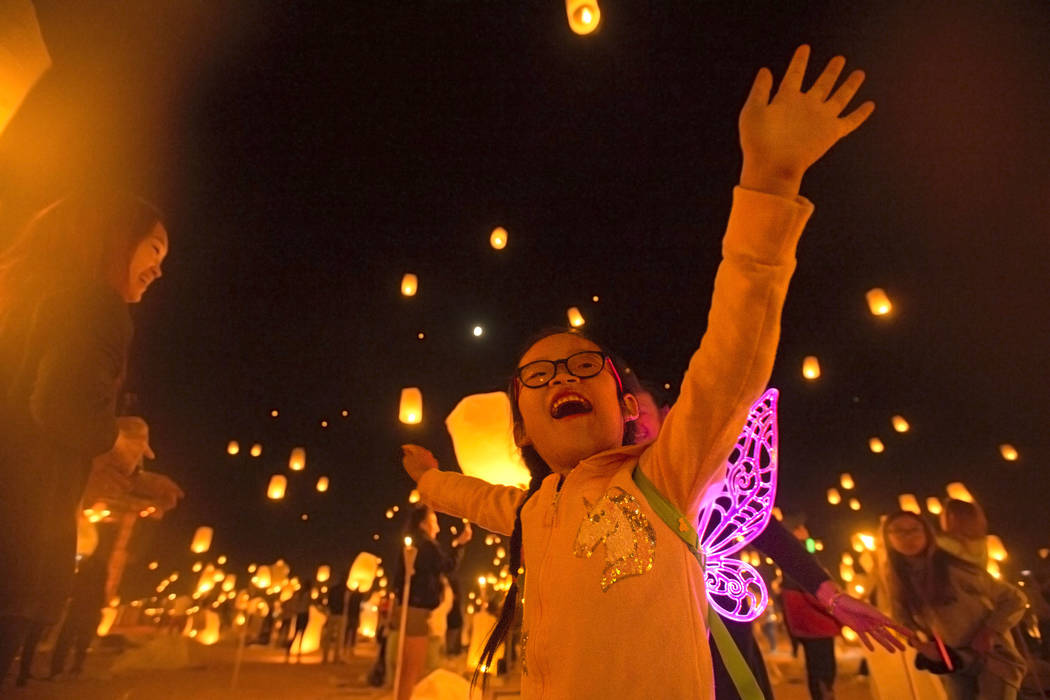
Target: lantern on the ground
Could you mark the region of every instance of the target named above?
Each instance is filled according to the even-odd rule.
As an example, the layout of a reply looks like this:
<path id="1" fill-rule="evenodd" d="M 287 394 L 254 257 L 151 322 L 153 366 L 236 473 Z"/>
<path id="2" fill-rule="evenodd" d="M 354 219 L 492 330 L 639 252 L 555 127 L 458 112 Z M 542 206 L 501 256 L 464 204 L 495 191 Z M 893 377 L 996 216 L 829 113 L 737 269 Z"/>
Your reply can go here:
<path id="1" fill-rule="evenodd" d="M 195 533 L 191 545 L 191 551 L 198 554 L 206 552 L 210 549 L 213 535 L 213 528 L 205 526 L 200 526 Z"/>
<path id="2" fill-rule="evenodd" d="M 347 588 L 354 591 L 367 592 L 373 585 L 379 565 L 379 558 L 375 555 L 368 552 L 361 552 L 356 557 L 350 569 L 347 580 Z"/>
<path id="3" fill-rule="evenodd" d="M 282 474 L 275 474 L 270 479 L 267 491 L 268 498 L 272 500 L 280 500 L 284 498 L 287 485 L 287 478 Z"/>
<path id="4" fill-rule="evenodd" d="M 399 411 L 399 420 L 403 423 L 411 425 L 420 423 L 422 419 L 422 395 L 420 389 L 415 387 L 408 387 L 402 389 L 401 393 Z"/>
<path id="5" fill-rule="evenodd" d="M 829 504 L 833 505 L 837 505 L 841 503 L 841 496 L 837 488 L 829 488 L 827 491 L 827 500 Z"/>
<path id="6" fill-rule="evenodd" d="M 819 362 L 817 356 L 807 356 L 804 358 L 802 372 L 805 379 L 814 380 L 820 377 L 821 371 Z"/>
<path id="7" fill-rule="evenodd" d="M 926 506 L 929 513 L 933 515 L 940 515 L 943 511 L 943 507 L 940 499 L 931 496 L 926 499 Z"/>
<path id="8" fill-rule="evenodd" d="M 579 309 L 576 306 L 568 308 L 567 313 L 568 321 L 572 327 L 580 327 L 584 325 L 585 321 Z"/>
<path id="9" fill-rule="evenodd" d="M 507 245 L 508 239 L 508 232 L 502 227 L 497 227 L 491 232 L 490 239 L 490 244 L 493 249 L 498 250 L 502 250 Z"/>
<path id="10" fill-rule="evenodd" d="M 917 514 L 921 514 L 921 509 L 915 494 L 905 493 L 898 496 L 898 503 L 901 510 L 905 511 L 909 511 Z"/>
<path id="11" fill-rule="evenodd" d="M 329 486 L 329 478 L 326 476 L 320 476 L 316 484 L 316 490 L 323 493 L 327 491 Z"/>
<path id="12" fill-rule="evenodd" d="M 407 273 L 403 277 L 401 283 L 401 293 L 405 296 L 410 297 L 415 295 L 418 289 L 418 280 L 415 274 Z"/>
<path id="13" fill-rule="evenodd" d="M 463 473 L 496 484 L 519 486 L 528 485 L 530 478 L 529 472 L 514 441 L 510 400 L 505 392 L 493 392 L 468 396 L 461 400 L 446 419 L 446 426 L 451 436 L 457 460 Z"/>
<path id="14" fill-rule="evenodd" d="M 1003 444 L 999 446 L 1000 453 L 1003 459 L 1007 461 L 1016 461 L 1019 455 L 1017 451 L 1011 444 Z"/>
<path id="15" fill-rule="evenodd" d="M 228 444 L 227 451 L 230 456 L 239 454 L 240 448 L 239 443 L 235 440 L 231 440 Z"/>
<path id="16" fill-rule="evenodd" d="M 883 289 L 879 288 L 873 288 L 866 293 L 866 299 L 870 310 L 873 315 L 880 316 L 888 314 L 892 309 L 892 305 L 887 295 Z"/>
<path id="17" fill-rule="evenodd" d="M 902 415 L 894 415 L 891 420 L 894 430 L 899 433 L 903 433 L 908 431 L 910 427 L 908 423 Z"/>
<path id="18" fill-rule="evenodd" d="M 869 449 L 874 453 L 878 454 L 884 452 L 885 447 L 882 441 L 877 437 L 873 437 L 869 439 Z"/>
<path id="19" fill-rule="evenodd" d="M 291 452 L 289 460 L 289 469 L 292 471 L 301 471 L 305 468 L 306 458 L 305 449 L 301 447 L 295 447 Z"/>
<path id="20" fill-rule="evenodd" d="M 595 31 L 600 23 L 601 15 L 600 9 L 596 0 L 566 0 L 566 11 L 569 25 L 571 30 L 578 35 L 586 35 Z"/>
<path id="21" fill-rule="evenodd" d="M 958 500 L 974 503 L 975 499 L 962 482 L 952 482 L 947 485 L 946 490 L 949 497 Z"/>
<path id="22" fill-rule="evenodd" d="M 986 539 L 989 558 L 998 562 L 1006 561 L 1007 556 L 1007 552 L 1001 539 L 996 535 L 988 535 Z"/>

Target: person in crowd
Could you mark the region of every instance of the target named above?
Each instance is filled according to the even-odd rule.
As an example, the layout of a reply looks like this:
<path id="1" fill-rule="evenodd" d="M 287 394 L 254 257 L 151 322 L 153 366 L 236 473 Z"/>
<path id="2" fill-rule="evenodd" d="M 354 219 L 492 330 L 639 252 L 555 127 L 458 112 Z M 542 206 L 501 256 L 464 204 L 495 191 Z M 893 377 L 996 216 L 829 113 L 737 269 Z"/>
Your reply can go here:
<path id="1" fill-rule="evenodd" d="M 937 537 L 937 545 L 942 549 L 983 569 L 988 566 L 988 549 L 987 545 L 988 525 L 983 509 L 977 503 L 954 499 L 946 499 L 940 518 L 941 535 Z"/>
<path id="2" fill-rule="evenodd" d="M 101 610 L 105 603 L 105 588 L 108 571 L 108 558 L 101 555 L 92 555 L 81 562 L 74 578 L 72 595 L 61 627 L 53 651 L 49 678 L 55 678 L 64 672 L 69 652 L 73 650 L 73 664 L 69 672 L 74 677 L 80 675 L 89 649 L 96 636 L 97 629 L 101 619 Z"/>
<path id="3" fill-rule="evenodd" d="M 1010 631 L 1024 616 L 1026 600 L 1019 590 L 992 577 L 987 571 L 938 547 L 933 529 L 922 516 L 909 511 L 899 511 L 885 518 L 883 529 L 888 561 L 885 574 L 895 618 L 919 636 L 917 665 L 939 673 L 950 700 L 1012 700 L 1016 698 L 1026 667 L 1011 638 Z"/>
<path id="4" fill-rule="evenodd" d="M 467 524 L 451 543 L 451 551 L 447 552 L 437 540 L 440 528 L 436 512 L 428 506 L 419 505 L 410 511 L 406 532 L 417 552 L 411 577 L 400 675 L 398 700 L 409 700 L 412 690 L 423 674 L 427 659 L 429 628 L 428 621 L 433 611 L 439 607 L 445 592 L 441 579 L 455 569 L 462 554 L 462 548 L 472 537 L 472 528 Z M 393 584 L 393 592 L 398 601 L 398 607 L 392 613 L 390 619 L 391 632 L 399 631 L 405 603 L 402 598 L 405 581 L 404 559 L 399 557 Z"/>
<path id="5" fill-rule="evenodd" d="M 137 303 L 159 277 L 168 249 L 168 233 L 156 208 L 141 198 L 120 194 L 67 195 L 38 213 L 0 256 L 0 479 L 0 558 L 5 572 L 0 578 L 0 683 L 32 622 L 55 624 L 73 580 L 77 506 L 87 487 L 100 480 L 113 490 L 129 491 L 144 457 L 152 458 L 146 422 L 136 417 L 117 417 L 116 410 L 132 329 L 127 305 Z"/>
<path id="6" fill-rule="evenodd" d="M 285 659 L 286 663 L 290 660 L 292 650 L 298 640 L 298 647 L 296 651 L 297 662 L 301 662 L 302 650 L 302 643 L 309 621 L 311 602 L 311 592 L 313 588 L 313 580 L 306 580 L 287 602 L 282 612 L 288 620 L 288 625 L 291 630 L 291 637 L 287 642 Z"/>
<path id="7" fill-rule="evenodd" d="M 509 565 L 513 578 L 502 613 L 478 668 L 486 667 L 511 627 L 519 598 L 519 569 L 523 571 L 529 603 L 524 607 L 522 695 L 559 697 L 678 698 L 712 697 L 714 682 L 706 631 L 703 571 L 689 544 L 653 508 L 646 493 L 655 493 L 687 522 L 696 522 L 705 490 L 722 477 L 724 463 L 752 405 L 768 382 L 778 341 L 781 310 L 795 265 L 794 250 L 813 205 L 798 195 L 803 175 L 830 147 L 865 121 L 875 106 L 869 102 L 841 117 L 865 76 L 856 70 L 836 89 L 846 59 L 834 57 L 807 92 L 801 89 L 810 47 L 797 49 L 772 100 L 773 75 L 761 68 L 738 119 L 744 164 L 722 248 L 724 256 L 716 277 L 707 330 L 685 376 L 679 398 L 654 442 L 647 446 L 630 445 L 629 427 L 638 414 L 637 399 L 624 391 L 620 371 L 606 349 L 578 333 L 558 332 L 541 336 L 518 357 L 509 392 L 516 440 L 533 475 L 528 490 L 497 486 L 438 468 L 435 458 L 419 446 L 406 447 L 403 464 L 428 505 L 510 536 Z"/>

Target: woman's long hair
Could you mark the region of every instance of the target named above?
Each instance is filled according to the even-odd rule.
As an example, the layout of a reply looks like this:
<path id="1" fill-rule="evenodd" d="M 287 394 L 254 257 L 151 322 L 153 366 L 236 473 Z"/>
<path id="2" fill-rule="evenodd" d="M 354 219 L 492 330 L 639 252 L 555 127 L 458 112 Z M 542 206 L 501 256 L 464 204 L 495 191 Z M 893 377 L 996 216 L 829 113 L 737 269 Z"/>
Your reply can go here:
<path id="1" fill-rule="evenodd" d="M 525 503 L 540 487 L 544 479 L 554 472 L 531 444 L 521 447 L 522 457 L 530 473 L 530 482 L 525 496 L 521 501 L 515 514 L 514 526 L 508 546 L 508 566 L 511 577 L 511 584 L 506 594 L 499 617 L 485 645 L 472 679 L 472 687 L 476 685 L 480 676 L 483 688 L 487 679 L 487 671 L 491 666 L 496 652 L 505 639 L 513 623 L 517 611 L 518 595 L 517 581 L 522 571 L 522 532 L 521 511 Z M 622 403 L 627 388 L 631 386 L 627 378 L 632 373 L 619 359 L 600 344 L 576 329 L 556 327 L 545 330 L 533 336 L 518 355 L 519 360 L 537 342 L 553 335 L 572 334 L 591 341 L 607 354 L 622 383 L 618 383 L 617 394 Z M 508 384 L 507 392 L 510 398 L 513 422 L 516 430 L 522 426 L 523 419 L 517 403 L 517 363 Z M 624 427 L 623 445 L 633 444 L 633 423 L 627 422 Z"/>
<path id="2" fill-rule="evenodd" d="M 918 619 L 923 608 L 930 606 L 942 606 L 954 602 L 956 598 L 950 579 L 950 568 L 955 567 L 972 571 L 979 571 L 974 565 L 961 559 L 938 547 L 934 530 L 926 520 L 914 512 L 900 510 L 887 517 L 883 523 L 883 539 L 886 544 L 888 562 L 887 573 L 887 582 L 892 597 L 901 603 L 904 608 L 913 618 Z M 920 555 L 925 561 L 921 575 L 916 576 L 909 566 L 905 555 L 898 552 L 890 544 L 889 531 L 891 524 L 905 518 L 910 519 L 920 524 L 925 532 L 927 546 Z"/>
<path id="3" fill-rule="evenodd" d="M 131 257 L 135 248 L 163 219 L 154 205 L 141 198 L 125 193 L 77 193 L 68 195 L 39 211 L 18 234 L 10 246 L 0 254 L 0 323 L 15 305 L 35 306 L 37 302 L 59 291 L 90 282 L 104 282 L 114 286 L 125 282 Z"/>

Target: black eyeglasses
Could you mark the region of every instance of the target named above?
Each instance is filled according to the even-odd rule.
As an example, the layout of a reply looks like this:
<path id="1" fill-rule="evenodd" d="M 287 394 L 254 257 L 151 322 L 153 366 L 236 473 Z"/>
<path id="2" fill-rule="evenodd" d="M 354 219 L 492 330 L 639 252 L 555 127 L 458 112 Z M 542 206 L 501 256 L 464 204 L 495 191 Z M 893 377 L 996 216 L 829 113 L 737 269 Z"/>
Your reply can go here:
<path id="1" fill-rule="evenodd" d="M 557 375 L 557 366 L 563 364 L 570 375 L 583 379 L 593 377 L 601 373 L 609 356 L 604 353 L 597 351 L 581 351 L 564 358 L 556 360 L 539 360 L 528 363 L 518 368 L 517 373 L 518 380 L 525 386 L 531 388 L 539 388 L 545 386 Z M 622 383 L 618 373 L 610 361 L 610 366 L 622 392 Z"/>

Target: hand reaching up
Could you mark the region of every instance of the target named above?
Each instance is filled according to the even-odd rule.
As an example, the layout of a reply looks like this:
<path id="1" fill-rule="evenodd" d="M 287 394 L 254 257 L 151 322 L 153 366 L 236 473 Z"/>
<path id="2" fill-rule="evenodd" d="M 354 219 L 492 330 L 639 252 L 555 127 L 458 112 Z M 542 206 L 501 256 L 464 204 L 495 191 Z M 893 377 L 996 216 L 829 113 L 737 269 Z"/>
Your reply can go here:
<path id="1" fill-rule="evenodd" d="M 840 117 L 866 77 L 862 71 L 854 70 L 838 88 L 833 90 L 846 62 L 840 55 L 832 58 L 811 88 L 803 93 L 802 88 L 810 52 L 809 46 L 802 45 L 795 52 L 775 94 L 770 98 L 773 82 L 773 75 L 766 67 L 760 69 L 739 117 L 740 140 L 743 153 L 743 167 L 740 184 L 744 187 L 786 196 L 796 196 L 803 175 L 808 168 L 819 159 L 839 140 L 860 126 L 874 110 L 874 102 L 868 101 Z"/>
<path id="2" fill-rule="evenodd" d="M 427 470 L 439 468 L 438 462 L 430 451 L 420 446 L 411 444 L 402 445 L 402 463 L 405 469 L 414 482 L 418 482 L 421 477 Z"/>

